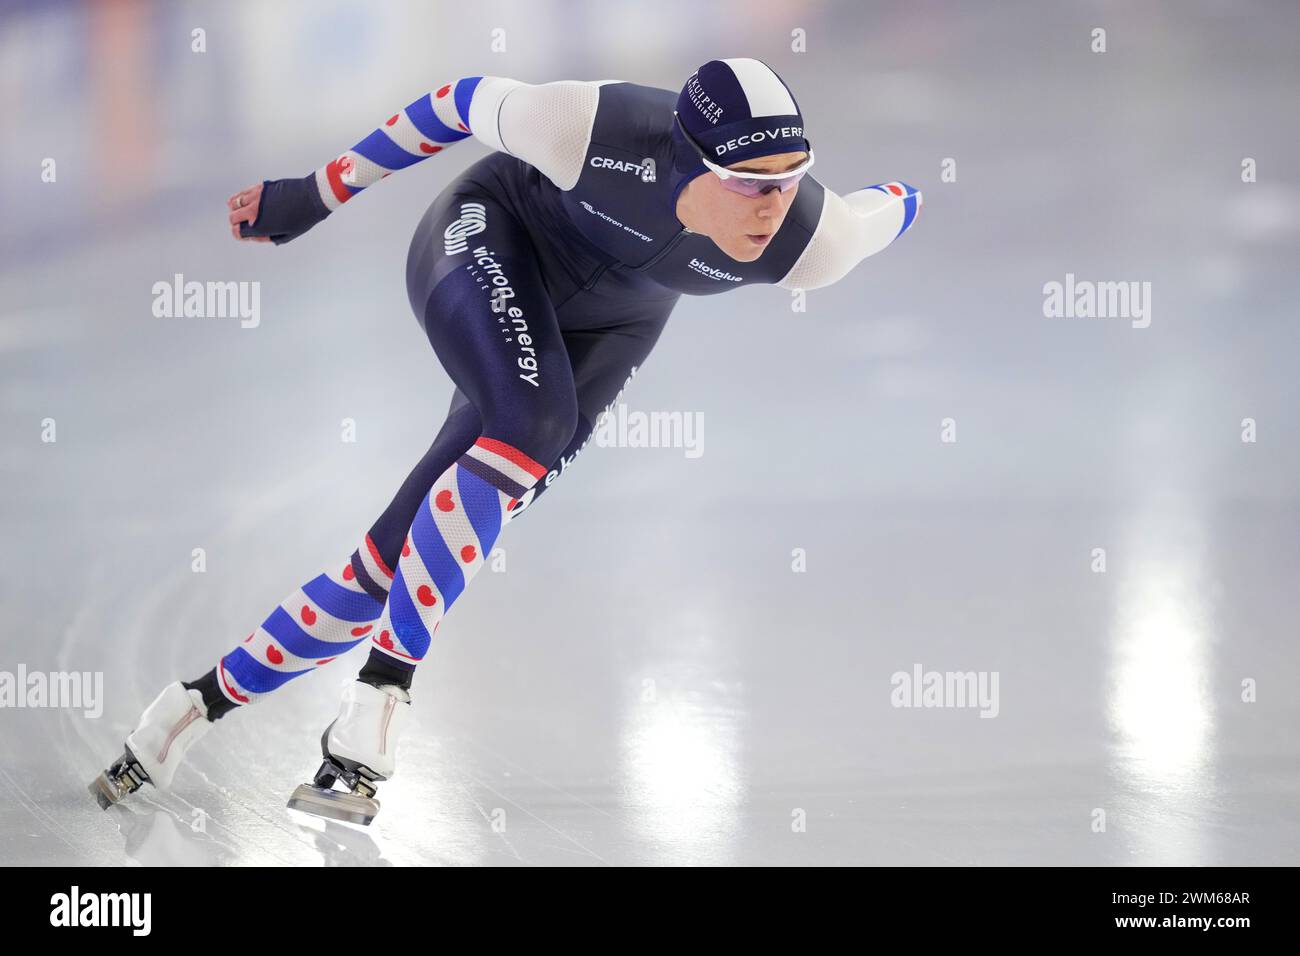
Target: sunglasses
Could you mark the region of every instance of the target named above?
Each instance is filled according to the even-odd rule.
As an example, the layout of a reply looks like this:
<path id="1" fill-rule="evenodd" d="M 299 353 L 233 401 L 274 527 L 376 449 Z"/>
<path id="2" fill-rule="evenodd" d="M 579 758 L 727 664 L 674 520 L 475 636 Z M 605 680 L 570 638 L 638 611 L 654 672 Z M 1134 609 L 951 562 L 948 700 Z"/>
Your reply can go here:
<path id="1" fill-rule="evenodd" d="M 784 193 L 793 189 L 813 165 L 815 155 L 809 148 L 807 161 L 796 169 L 777 173 L 741 173 L 715 164 L 684 128 L 679 115 L 675 109 L 674 114 L 675 121 L 684 138 L 698 154 L 705 166 L 719 177 L 724 187 L 730 191 L 752 198 L 762 195 L 775 188 Z"/>

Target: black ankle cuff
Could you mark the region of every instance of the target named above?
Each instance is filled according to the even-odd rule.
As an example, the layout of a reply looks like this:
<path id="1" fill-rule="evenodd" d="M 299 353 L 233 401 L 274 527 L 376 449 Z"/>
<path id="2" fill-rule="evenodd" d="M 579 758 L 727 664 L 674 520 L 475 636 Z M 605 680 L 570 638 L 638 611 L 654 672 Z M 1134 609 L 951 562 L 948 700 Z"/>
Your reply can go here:
<path id="1" fill-rule="evenodd" d="M 359 673 L 357 679 L 361 681 L 377 687 L 387 684 L 395 685 L 409 691 L 416 667 L 396 660 L 380 651 L 371 649 L 368 660 Z"/>
<path id="2" fill-rule="evenodd" d="M 216 669 L 214 668 L 196 680 L 191 682 L 182 681 L 182 685 L 187 689 L 199 689 L 207 711 L 207 719 L 213 722 L 238 706 L 227 699 L 220 689 Z"/>

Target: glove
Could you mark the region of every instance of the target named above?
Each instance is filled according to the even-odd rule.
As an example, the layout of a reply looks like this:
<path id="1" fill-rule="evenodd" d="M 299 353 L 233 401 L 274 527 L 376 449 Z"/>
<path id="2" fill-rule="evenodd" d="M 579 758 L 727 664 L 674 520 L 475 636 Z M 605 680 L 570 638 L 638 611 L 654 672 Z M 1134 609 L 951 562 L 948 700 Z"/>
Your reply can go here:
<path id="1" fill-rule="evenodd" d="M 315 172 L 301 179 L 264 180 L 258 214 L 252 223 L 242 222 L 239 226 L 241 237 L 258 236 L 268 237 L 276 244 L 286 243 L 301 235 L 328 216 L 330 211 L 321 200 L 316 183 Z"/>

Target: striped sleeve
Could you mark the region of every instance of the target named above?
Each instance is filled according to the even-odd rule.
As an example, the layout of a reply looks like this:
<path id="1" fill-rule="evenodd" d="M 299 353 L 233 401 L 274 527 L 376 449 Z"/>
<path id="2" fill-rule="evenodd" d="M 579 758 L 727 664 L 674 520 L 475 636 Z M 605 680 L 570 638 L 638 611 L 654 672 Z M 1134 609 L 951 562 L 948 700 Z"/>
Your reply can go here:
<path id="1" fill-rule="evenodd" d="M 419 98 L 388 118 L 368 136 L 315 172 L 316 184 L 323 202 L 331 212 L 365 188 L 394 172 L 415 164 L 472 135 L 494 149 L 501 149 L 497 118 L 503 98 L 518 82 L 500 77 L 474 76 L 450 82 Z"/>
<path id="2" fill-rule="evenodd" d="M 884 249 L 911 227 L 916 220 L 923 201 L 920 191 L 905 183 L 891 182 L 867 187 L 841 197 L 827 188 L 820 220 L 806 248 L 789 272 L 777 285 L 789 289 L 814 289 L 838 282 L 864 259 Z"/>

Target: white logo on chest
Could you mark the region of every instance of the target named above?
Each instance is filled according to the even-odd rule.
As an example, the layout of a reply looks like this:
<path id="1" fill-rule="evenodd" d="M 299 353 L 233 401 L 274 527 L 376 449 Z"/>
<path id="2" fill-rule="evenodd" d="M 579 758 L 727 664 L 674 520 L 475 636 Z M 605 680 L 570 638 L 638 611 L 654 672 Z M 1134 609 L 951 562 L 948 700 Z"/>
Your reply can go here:
<path id="1" fill-rule="evenodd" d="M 723 281 L 739 282 L 743 281 L 743 277 L 735 275 L 723 269 L 719 269 L 708 265 L 697 258 L 692 258 L 688 264 L 690 268 L 714 280 Z"/>
<path id="2" fill-rule="evenodd" d="M 646 158 L 640 163 L 615 159 L 593 155 L 589 161 L 591 167 L 599 169 L 606 169 L 634 174 L 643 182 L 652 183 L 656 181 L 656 172 L 653 158 Z"/>
<path id="3" fill-rule="evenodd" d="M 467 239 L 486 229 L 486 215 L 485 208 L 481 203 L 468 202 L 461 204 L 461 216 L 447 226 L 444 232 L 444 247 L 447 255 L 457 254 L 466 251 L 468 247 Z"/>

